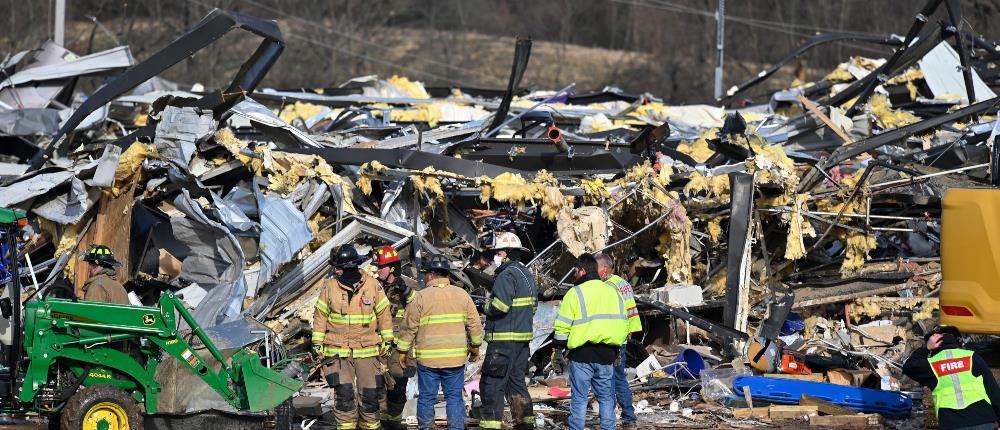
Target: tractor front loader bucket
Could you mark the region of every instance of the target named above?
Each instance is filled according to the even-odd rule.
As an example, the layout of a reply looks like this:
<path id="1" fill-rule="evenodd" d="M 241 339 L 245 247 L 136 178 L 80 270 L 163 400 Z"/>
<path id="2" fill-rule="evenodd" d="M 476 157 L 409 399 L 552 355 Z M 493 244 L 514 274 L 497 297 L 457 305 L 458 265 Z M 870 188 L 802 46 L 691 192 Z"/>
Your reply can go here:
<path id="1" fill-rule="evenodd" d="M 246 403 L 250 411 L 257 412 L 273 409 L 288 399 L 303 386 L 304 382 L 291 378 L 264 366 L 257 354 L 244 348 L 232 356 L 233 369 L 237 371 L 239 379 L 242 383 L 243 394 L 246 398 Z"/>

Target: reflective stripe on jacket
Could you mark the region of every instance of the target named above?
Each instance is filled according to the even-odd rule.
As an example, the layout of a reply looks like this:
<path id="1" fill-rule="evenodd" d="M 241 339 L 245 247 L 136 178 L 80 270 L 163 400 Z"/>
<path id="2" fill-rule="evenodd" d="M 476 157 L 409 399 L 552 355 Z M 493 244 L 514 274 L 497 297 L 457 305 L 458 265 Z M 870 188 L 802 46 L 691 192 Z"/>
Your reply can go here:
<path id="1" fill-rule="evenodd" d="M 975 402 L 983 400 L 991 403 L 981 376 L 974 376 L 972 372 L 973 362 L 973 351 L 955 348 L 943 350 L 928 358 L 929 363 L 937 379 L 937 383 L 932 393 L 936 415 L 941 408 L 958 409 L 964 409 Z"/>
<path id="2" fill-rule="evenodd" d="M 324 356 L 331 357 L 365 358 L 379 355 L 382 344 L 393 341 L 392 316 L 389 309 L 389 301 L 378 281 L 367 274 L 363 274 L 358 289 L 342 284 L 335 278 L 327 278 L 323 280 L 323 287 L 315 305 L 313 321 L 312 343 Z"/>
<path id="3" fill-rule="evenodd" d="M 630 283 L 623 278 L 617 275 L 612 275 L 605 281 L 616 288 L 622 296 L 624 302 L 626 314 L 628 321 L 629 333 L 642 332 L 642 326 L 638 311 L 633 289 Z"/>
<path id="4" fill-rule="evenodd" d="M 628 333 L 628 324 L 624 301 L 617 289 L 600 280 L 590 280 L 572 288 L 563 298 L 555 323 L 555 340 L 567 342 L 567 348 L 574 349 L 588 343 L 620 346 L 624 344 Z"/>
<path id="5" fill-rule="evenodd" d="M 423 366 L 435 368 L 449 368 L 461 366 L 465 363 L 469 346 L 479 346 L 483 341 L 483 330 L 478 311 L 470 296 L 465 290 L 449 284 L 448 279 L 439 279 L 430 283 L 417 293 L 406 309 L 404 322 L 396 340 L 397 350 L 402 354 L 411 354 Z"/>
<path id="6" fill-rule="evenodd" d="M 487 303 L 484 309 L 486 316 L 486 341 L 519 341 L 528 342 L 533 338 L 533 318 L 537 303 L 538 288 L 534 276 L 526 266 L 518 261 L 511 261 L 499 267 L 492 291 L 492 298 Z"/>

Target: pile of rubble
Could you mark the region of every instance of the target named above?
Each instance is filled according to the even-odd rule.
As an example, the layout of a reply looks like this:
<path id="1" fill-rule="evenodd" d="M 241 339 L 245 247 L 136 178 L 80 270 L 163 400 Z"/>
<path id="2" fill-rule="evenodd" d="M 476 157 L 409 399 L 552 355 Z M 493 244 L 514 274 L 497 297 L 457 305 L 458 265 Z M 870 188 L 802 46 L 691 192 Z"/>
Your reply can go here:
<path id="1" fill-rule="evenodd" d="M 352 242 L 364 252 L 387 243 L 402 251 L 407 279 L 415 285 L 414 263 L 432 255 L 447 255 L 461 271 L 456 280 L 482 304 L 493 280 L 470 263 L 499 231 L 515 231 L 534 255 L 529 264 L 543 290 L 532 347 L 538 420 L 555 423 L 566 414 L 565 385 L 550 371 L 552 325 L 575 255 L 598 251 L 609 254 L 637 292 L 646 331 L 629 346 L 641 423 L 678 426 L 757 425 L 763 421 L 811 416 L 814 423 L 864 425 L 872 420 L 909 415 L 911 397 L 923 394 L 900 374 L 901 363 L 935 321 L 940 280 L 939 248 L 941 200 L 946 188 L 989 184 L 990 143 L 997 130 L 998 46 L 982 38 L 918 20 L 905 37 L 867 38 L 849 34 L 820 34 L 750 81 L 732 89 L 720 105 L 672 105 L 649 94 L 629 94 L 615 88 L 583 93 L 570 84 L 557 91 L 525 90 L 519 85 L 530 59 L 531 40 L 518 39 L 507 89 L 432 87 L 401 77 L 359 77 L 332 89 L 259 89 L 258 84 L 282 51 L 282 37 L 276 23 L 216 10 L 172 43 L 137 64 L 126 46 L 81 57 L 53 44 L 8 56 L 0 66 L 6 78 L 0 82 L 0 206 L 27 210 L 39 233 L 30 244 L 31 290 L 64 284 L 78 290 L 85 279 L 78 252 L 95 243 L 106 244 L 125 265 L 119 274 L 136 304 L 152 304 L 163 290 L 178 291 L 199 322 L 230 346 L 256 345 L 274 366 L 285 365 L 308 353 L 312 309 L 333 248 Z M 249 32 L 263 40 L 226 88 L 182 90 L 157 75 L 235 28 Z M 750 98 L 755 86 L 815 45 L 846 39 L 897 47 L 890 59 L 851 57 L 821 80 Z M 897 396 L 891 411 L 813 396 L 836 386 L 860 386 Z M 313 382 L 297 401 L 300 413 L 322 415 L 330 406 L 319 377 L 307 374 Z M 206 393 L 177 393 L 173 413 L 223 408 Z M 778 400 L 753 390 L 783 381 L 806 382 L 800 398 Z M 78 81 L 108 79 L 89 95 L 78 90 Z"/>

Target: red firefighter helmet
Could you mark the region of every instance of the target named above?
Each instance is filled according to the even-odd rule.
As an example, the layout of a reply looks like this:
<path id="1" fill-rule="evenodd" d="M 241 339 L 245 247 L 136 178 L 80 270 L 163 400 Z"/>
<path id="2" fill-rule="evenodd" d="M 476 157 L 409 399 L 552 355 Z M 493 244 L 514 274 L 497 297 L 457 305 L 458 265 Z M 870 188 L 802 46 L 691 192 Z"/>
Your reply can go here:
<path id="1" fill-rule="evenodd" d="M 377 266 L 384 266 L 389 265 L 400 262 L 400 257 L 398 251 L 391 245 L 385 245 L 377 251 L 376 256 L 376 260 L 375 262 Z"/>

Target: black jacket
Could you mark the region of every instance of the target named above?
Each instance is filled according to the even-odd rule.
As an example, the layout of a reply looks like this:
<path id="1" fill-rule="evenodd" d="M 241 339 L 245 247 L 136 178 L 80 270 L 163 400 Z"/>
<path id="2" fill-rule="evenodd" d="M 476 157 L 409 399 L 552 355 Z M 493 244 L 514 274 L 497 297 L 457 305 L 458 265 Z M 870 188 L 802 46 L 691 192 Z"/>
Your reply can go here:
<path id="1" fill-rule="evenodd" d="M 961 410 L 945 408 L 941 409 L 938 417 L 939 429 L 945 430 L 990 423 L 996 423 L 1000 414 L 1000 388 L 987 363 L 980 355 L 974 353 L 972 372 L 974 376 L 981 376 L 992 405 L 984 401 L 978 401 Z M 913 352 L 904 364 L 903 369 L 904 374 L 932 390 L 936 387 L 937 378 L 927 359 L 933 355 L 926 347 L 921 347 Z M 933 352 L 935 354 L 944 349 L 959 348 L 959 345 L 946 343 L 940 349 Z"/>
<path id="2" fill-rule="evenodd" d="M 533 317 L 537 305 L 538 287 L 534 276 L 526 266 L 519 261 L 509 261 L 498 268 L 492 291 L 492 298 L 483 309 L 486 315 L 485 334 L 486 341 L 498 341 L 511 340 L 513 336 L 519 341 L 527 342 L 531 340 L 533 332 Z"/>

